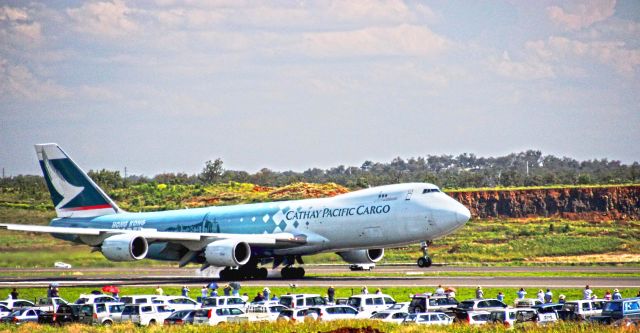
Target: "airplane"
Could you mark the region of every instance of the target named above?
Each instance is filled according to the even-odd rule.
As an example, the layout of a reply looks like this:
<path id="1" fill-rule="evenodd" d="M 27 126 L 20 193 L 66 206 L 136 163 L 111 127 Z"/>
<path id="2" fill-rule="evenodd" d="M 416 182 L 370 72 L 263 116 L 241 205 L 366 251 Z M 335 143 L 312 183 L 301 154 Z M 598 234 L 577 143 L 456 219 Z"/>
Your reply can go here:
<path id="1" fill-rule="evenodd" d="M 125 212 L 55 143 L 34 145 L 57 215 L 48 226 L 13 224 L 0 224 L 0 229 L 51 234 L 55 238 L 90 246 L 111 261 L 132 261 L 150 259 L 178 262 L 179 268 L 191 263 L 202 264 L 202 269 L 212 266 L 221 267 L 220 279 L 266 279 L 269 271 L 264 266 L 271 263 L 273 269 L 283 266 L 280 273 L 284 279 L 299 279 L 305 276 L 304 268 L 294 266 L 305 264 L 301 257 L 324 252 L 336 252 L 347 263 L 375 263 L 383 258 L 385 249 L 421 242 L 423 254 L 417 261 L 419 267 L 430 267 L 433 261 L 428 254 L 428 246 L 433 240 L 451 233 L 463 226 L 470 219 L 470 210 L 430 183 L 407 183 L 378 186 L 324 198 L 150 212 Z"/>

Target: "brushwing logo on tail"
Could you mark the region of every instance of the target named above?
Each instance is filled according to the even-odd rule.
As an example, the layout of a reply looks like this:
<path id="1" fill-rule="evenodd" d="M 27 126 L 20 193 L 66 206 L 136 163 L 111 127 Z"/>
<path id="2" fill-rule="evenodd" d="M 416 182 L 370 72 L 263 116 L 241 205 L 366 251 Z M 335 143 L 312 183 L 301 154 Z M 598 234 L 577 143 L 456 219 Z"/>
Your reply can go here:
<path id="1" fill-rule="evenodd" d="M 42 152 L 43 158 L 43 163 L 52 185 L 56 192 L 64 198 L 55 206 L 56 210 L 61 208 L 72 200 L 81 193 L 85 188 L 72 185 L 67 181 L 64 178 L 54 166 L 50 162 L 45 152 Z"/>

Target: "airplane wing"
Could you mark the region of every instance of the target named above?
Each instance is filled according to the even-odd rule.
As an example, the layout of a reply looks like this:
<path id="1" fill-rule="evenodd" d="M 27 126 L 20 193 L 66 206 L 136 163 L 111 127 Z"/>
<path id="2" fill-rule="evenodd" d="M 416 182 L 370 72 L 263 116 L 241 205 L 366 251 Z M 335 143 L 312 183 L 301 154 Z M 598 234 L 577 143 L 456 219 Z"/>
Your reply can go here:
<path id="1" fill-rule="evenodd" d="M 200 242 L 204 244 L 217 240 L 226 239 L 233 239 L 242 241 L 251 245 L 255 245 L 267 247 L 275 247 L 297 245 L 302 245 L 306 243 L 306 238 L 288 233 L 264 234 L 239 234 L 217 233 L 204 233 L 172 232 L 158 231 L 155 229 L 143 229 L 135 230 L 113 229 L 82 228 L 33 225 L 10 224 L 0 224 L 0 229 L 5 229 L 13 231 L 19 231 L 43 233 L 73 235 L 89 237 L 93 237 L 103 240 L 109 236 L 123 234 L 133 234 L 142 236 L 151 242 L 155 241 L 176 242 Z"/>

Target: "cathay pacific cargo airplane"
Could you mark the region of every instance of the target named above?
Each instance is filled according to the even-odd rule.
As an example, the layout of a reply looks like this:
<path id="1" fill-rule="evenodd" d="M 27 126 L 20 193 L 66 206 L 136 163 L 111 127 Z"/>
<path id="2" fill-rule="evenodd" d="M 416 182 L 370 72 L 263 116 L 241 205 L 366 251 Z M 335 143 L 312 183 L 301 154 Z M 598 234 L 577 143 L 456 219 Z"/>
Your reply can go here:
<path id="1" fill-rule="evenodd" d="M 59 239 L 88 245 L 111 261 L 134 261 L 146 258 L 178 262 L 181 267 L 191 263 L 200 263 L 205 268 L 209 266 L 225 267 L 220 273 L 221 279 L 267 278 L 268 270 L 262 266 L 272 263 L 274 269 L 282 265 L 282 278 L 302 278 L 304 274 L 302 256 L 325 252 L 334 252 L 350 263 L 371 263 L 379 261 L 384 256 L 384 248 L 395 247 L 421 242 L 424 253 L 418 260 L 418 266 L 425 267 L 432 265 L 426 248 L 432 240 L 445 236 L 464 225 L 470 217 L 469 210 L 430 183 L 409 183 L 375 187 L 326 198 L 153 212 L 133 213 L 124 211 L 78 167 L 74 161 L 56 144 L 37 144 L 35 148 L 57 215 L 48 226 L 8 224 L 0 224 L 0 228 L 18 231 L 48 233 Z"/>

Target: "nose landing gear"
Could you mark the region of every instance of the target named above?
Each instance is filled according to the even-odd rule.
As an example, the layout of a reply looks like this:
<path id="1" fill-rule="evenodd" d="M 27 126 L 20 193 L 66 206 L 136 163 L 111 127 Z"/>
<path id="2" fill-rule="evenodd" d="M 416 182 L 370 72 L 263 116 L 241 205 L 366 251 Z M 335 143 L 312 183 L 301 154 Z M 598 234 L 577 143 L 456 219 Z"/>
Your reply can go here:
<path id="1" fill-rule="evenodd" d="M 432 260 L 428 254 L 428 248 L 432 243 L 432 241 L 422 241 L 420 244 L 421 248 L 423 252 L 423 256 L 418 259 L 417 261 L 417 265 L 422 268 L 430 267 L 432 264 Z"/>

